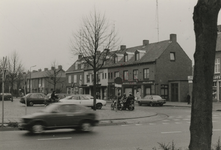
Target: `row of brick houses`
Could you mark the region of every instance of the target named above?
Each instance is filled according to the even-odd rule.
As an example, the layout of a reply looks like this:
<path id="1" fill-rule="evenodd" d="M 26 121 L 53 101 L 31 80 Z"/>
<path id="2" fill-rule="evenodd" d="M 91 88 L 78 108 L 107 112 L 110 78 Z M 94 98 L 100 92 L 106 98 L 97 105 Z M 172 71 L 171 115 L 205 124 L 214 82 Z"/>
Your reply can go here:
<path id="1" fill-rule="evenodd" d="M 109 99 L 117 94 L 117 90 L 114 85 L 114 79 L 117 77 L 121 77 L 123 79 L 122 88 L 120 89 L 121 93 L 127 93 L 132 92 L 136 97 L 138 93 L 142 97 L 149 94 L 156 94 L 160 95 L 165 98 L 169 101 L 186 101 L 186 96 L 188 93 L 188 76 L 192 76 L 192 62 L 190 59 L 178 43 L 176 34 L 170 34 L 169 40 L 162 41 L 150 44 L 148 40 L 143 40 L 143 45 L 128 48 L 124 45 L 121 46 L 120 50 L 115 51 L 114 53 L 105 64 L 97 73 L 97 92 L 100 98 L 105 99 Z M 92 94 L 93 88 L 93 70 L 87 67 L 87 65 L 80 54 L 77 61 L 66 71 L 66 76 L 67 84 L 66 86 L 68 94 Z"/>

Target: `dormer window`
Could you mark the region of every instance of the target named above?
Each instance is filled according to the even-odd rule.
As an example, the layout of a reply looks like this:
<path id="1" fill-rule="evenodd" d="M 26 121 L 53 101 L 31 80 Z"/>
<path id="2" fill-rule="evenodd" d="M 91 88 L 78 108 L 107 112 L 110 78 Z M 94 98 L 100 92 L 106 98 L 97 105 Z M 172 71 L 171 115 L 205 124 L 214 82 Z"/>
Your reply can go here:
<path id="1" fill-rule="evenodd" d="M 114 63 L 117 63 L 118 61 L 118 56 L 115 56 L 114 59 Z"/>
<path id="2" fill-rule="evenodd" d="M 170 52 L 170 61 L 175 61 L 176 57 L 175 59 L 175 52 Z"/>
<path id="3" fill-rule="evenodd" d="M 135 53 L 135 61 L 139 60 L 140 58 L 139 57 L 139 53 L 137 53 L 139 52 Z"/>
<path id="4" fill-rule="evenodd" d="M 128 55 L 126 53 L 124 56 L 124 62 L 127 62 L 128 60 Z"/>
<path id="5" fill-rule="evenodd" d="M 75 70 L 78 70 L 78 63 L 76 61 L 75 66 Z"/>

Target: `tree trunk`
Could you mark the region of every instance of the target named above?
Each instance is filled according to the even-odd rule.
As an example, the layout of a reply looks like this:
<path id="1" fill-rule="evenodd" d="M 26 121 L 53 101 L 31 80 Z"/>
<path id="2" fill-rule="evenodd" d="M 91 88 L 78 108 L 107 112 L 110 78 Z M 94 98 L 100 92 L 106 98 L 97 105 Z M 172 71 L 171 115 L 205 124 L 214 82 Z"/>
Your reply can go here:
<path id="1" fill-rule="evenodd" d="M 217 35 L 217 21 L 218 13 L 220 9 L 220 0 L 198 0 L 198 2 L 194 9 L 194 17 L 193 15 L 194 26 L 196 45 L 194 57 L 195 63 L 194 69 L 193 86 L 192 101 L 191 120 L 190 131 L 191 137 L 189 147 L 190 150 L 211 150 L 212 128 L 212 92 L 214 69 L 215 55 Z"/>

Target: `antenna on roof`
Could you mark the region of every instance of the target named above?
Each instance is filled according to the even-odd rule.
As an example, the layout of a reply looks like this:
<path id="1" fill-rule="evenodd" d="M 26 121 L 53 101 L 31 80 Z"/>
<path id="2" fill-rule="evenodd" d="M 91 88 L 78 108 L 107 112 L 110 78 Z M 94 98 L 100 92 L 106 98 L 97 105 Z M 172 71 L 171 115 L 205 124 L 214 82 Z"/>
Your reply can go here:
<path id="1" fill-rule="evenodd" d="M 158 0 L 156 0 L 156 17 L 157 29 L 157 33 L 158 43 L 159 41 L 159 20 L 158 7 Z"/>

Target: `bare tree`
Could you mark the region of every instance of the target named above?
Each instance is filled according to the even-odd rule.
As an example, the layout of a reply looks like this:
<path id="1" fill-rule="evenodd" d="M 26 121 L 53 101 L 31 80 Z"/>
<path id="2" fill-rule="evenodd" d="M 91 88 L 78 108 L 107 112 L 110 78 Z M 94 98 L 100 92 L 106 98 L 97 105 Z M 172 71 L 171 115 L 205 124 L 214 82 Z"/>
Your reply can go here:
<path id="1" fill-rule="evenodd" d="M 19 58 L 18 52 L 17 54 L 15 50 L 9 58 L 8 56 L 7 63 L 7 72 L 6 81 L 8 81 L 10 86 L 10 90 L 9 92 L 13 94 L 15 94 L 14 91 L 15 93 L 14 88 L 15 85 L 16 87 L 17 92 L 18 90 L 20 85 L 17 85 L 21 83 L 19 80 L 20 78 L 21 73 L 22 75 L 24 68 L 23 70 L 23 66 Z M 17 82 L 18 81 L 20 82 Z"/>
<path id="2" fill-rule="evenodd" d="M 56 90 L 57 88 L 57 84 L 62 83 L 66 82 L 65 81 L 65 71 L 59 66 L 57 67 L 56 61 L 54 61 L 51 66 L 52 66 L 50 71 L 49 69 L 46 73 L 46 79 L 47 77 L 46 81 L 53 86 L 53 89 Z"/>
<path id="3" fill-rule="evenodd" d="M 195 62 L 193 82 L 192 104 L 190 132 L 191 136 L 189 147 L 190 150 L 211 150 L 212 128 L 212 91 L 214 70 L 215 54 L 216 49 L 217 31 L 217 21 L 218 15 L 221 5 L 221 0 L 198 0 L 198 1 L 194 9 L 193 19 L 194 23 L 194 27 L 195 35 L 196 45 L 194 57 Z"/>
<path id="4" fill-rule="evenodd" d="M 92 13 L 87 17 L 83 19 L 83 24 L 79 30 L 78 32 L 73 35 L 74 39 L 74 41 L 72 41 L 72 47 L 73 45 L 72 51 L 75 54 L 81 55 L 82 57 L 85 61 L 90 66 L 93 71 L 94 75 L 93 78 L 93 91 L 94 101 L 93 106 L 94 104 L 94 110 L 96 110 L 96 73 L 101 69 L 105 62 L 109 53 L 109 50 L 113 50 L 115 47 L 118 40 L 116 35 L 114 25 L 112 28 L 108 23 L 108 22 L 105 17 L 105 15 L 101 15 L 95 11 Z"/>

